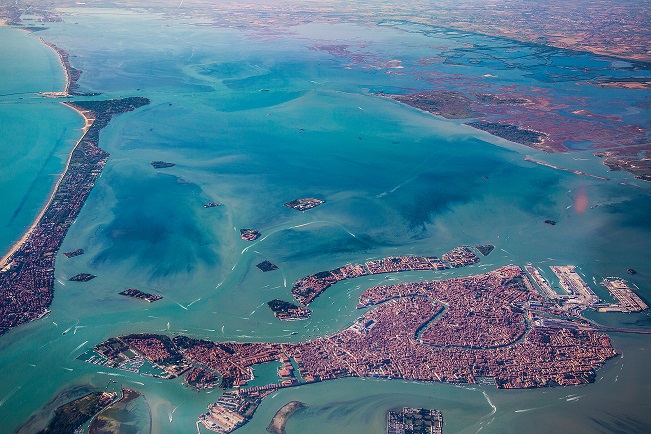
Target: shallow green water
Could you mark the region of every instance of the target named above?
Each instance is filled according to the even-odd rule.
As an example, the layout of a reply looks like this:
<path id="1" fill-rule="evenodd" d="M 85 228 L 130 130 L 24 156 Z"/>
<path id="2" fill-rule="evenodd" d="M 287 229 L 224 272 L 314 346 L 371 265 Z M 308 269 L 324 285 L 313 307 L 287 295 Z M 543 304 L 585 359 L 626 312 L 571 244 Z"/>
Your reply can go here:
<path id="1" fill-rule="evenodd" d="M 58 255 L 53 312 L 45 319 L 17 328 L 0 339 L 0 415 L 12 431 L 61 390 L 77 385 L 104 387 L 110 378 L 145 394 L 153 413 L 154 432 L 196 432 L 194 420 L 220 392 L 197 392 L 183 386 L 180 380 L 166 381 L 106 369 L 74 360 L 84 350 L 110 336 L 138 332 L 182 333 L 212 340 L 300 341 L 340 330 L 357 318 L 356 299 L 365 288 L 381 283 L 475 274 L 507 264 L 577 264 L 592 285 L 591 276 L 624 275 L 630 266 L 639 272 L 630 278 L 650 298 L 651 266 L 647 250 L 651 237 L 649 188 L 625 174 L 608 174 L 614 181 L 606 182 L 523 162 L 524 155 L 603 176 L 607 170 L 587 152 L 549 156 L 369 94 L 368 89 L 428 86 L 423 82 L 353 66 L 310 47 L 339 37 L 365 37 L 367 50 L 382 58 L 419 57 L 432 50 L 433 36 L 387 28 L 314 25 L 295 28 L 296 36 L 267 41 L 249 38 L 235 31 L 196 27 L 139 14 L 116 15 L 110 10 L 77 10 L 69 23 L 55 24 L 39 35 L 75 53 L 74 65 L 83 70 L 81 85 L 107 98 L 140 95 L 151 98 L 152 104 L 114 119 L 101 135 L 101 144 L 112 156 L 63 244 L 62 251 L 84 248 L 87 254 L 71 259 Z M 614 336 L 614 345 L 625 356 L 605 365 L 596 384 L 577 388 L 515 391 L 352 379 L 291 388 L 265 400 L 251 423 L 240 430 L 245 433 L 261 432 L 279 407 L 296 398 L 311 405 L 290 418 L 286 432 L 382 432 L 386 410 L 409 405 L 443 409 L 447 432 L 548 432 L 552 430 L 587 432 L 624 426 L 626 431 L 648 431 L 651 422 L 645 400 L 651 384 L 646 366 L 649 337 Z M 0 96 L 2 146 L 0 186 L 7 199 L 0 207 L 0 224 L 9 221 L 34 182 L 20 213 L 0 234 L 0 246 L 9 247 L 34 217 L 61 169 L 82 123 L 77 114 L 53 101 L 36 97 L 35 92 L 61 89 L 63 78 L 55 56 L 32 35 L 0 27 L 4 42 L 0 67 L 6 68 L 18 48 L 34 54 L 20 66 L 25 73 L 6 69 L 16 82 L 2 82 L 2 93 L 29 92 L 22 101 L 17 95 Z M 313 316 L 307 321 L 278 323 L 264 303 L 272 298 L 290 299 L 289 288 L 298 277 L 352 262 L 394 254 L 440 254 L 459 244 L 493 243 L 497 248 L 478 265 L 455 271 L 404 273 L 396 276 L 360 278 L 335 285 L 313 303 Z M 476 73 L 498 72 L 505 84 L 544 84 L 552 92 L 584 92 L 579 96 L 617 101 L 622 91 L 583 88 L 542 79 L 545 71 L 484 64 Z M 283 202 L 306 195 L 324 198 L 324 205 L 303 214 L 282 207 Z M 604 322 L 650 327 L 648 315 L 593 315 Z M 117 295 L 129 287 L 162 294 L 165 299 L 151 304 Z M 604 60 L 558 54 L 561 73 L 565 62 L 608 68 Z M 239 228 L 258 228 L 264 237 L 252 244 L 239 240 Z M 262 273 L 253 266 L 266 258 L 280 267 L 277 271 Z M 99 276 L 86 284 L 66 281 L 81 271 Z M 572 207 L 577 195 L 587 195 L 589 207 L 581 214 Z M 177 166 L 156 171 L 149 165 L 152 160 L 171 161 Z M 435 42 L 458 46 L 460 40 L 437 33 Z M 472 35 L 464 38 L 490 45 L 492 40 Z M 21 130 L 27 119 L 37 120 L 35 129 Z M 516 44 L 491 49 L 532 50 Z M 214 200 L 224 205 L 204 210 L 202 204 Z M 605 105 L 594 110 L 606 114 L 619 108 Z M 553 227 L 542 223 L 548 218 L 559 222 Z M 42 147 L 31 147 L 37 133 Z M 594 286 L 599 295 L 606 297 L 605 288 Z"/>

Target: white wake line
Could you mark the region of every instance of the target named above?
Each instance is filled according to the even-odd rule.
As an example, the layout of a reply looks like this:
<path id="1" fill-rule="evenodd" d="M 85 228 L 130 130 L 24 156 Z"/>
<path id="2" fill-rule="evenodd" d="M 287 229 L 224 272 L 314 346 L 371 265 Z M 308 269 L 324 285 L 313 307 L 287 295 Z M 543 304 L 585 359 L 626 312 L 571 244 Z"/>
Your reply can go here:
<path id="1" fill-rule="evenodd" d="M 177 301 L 169 297 L 168 298 L 183 309 L 186 310 L 188 310 L 189 304 L 187 307 L 183 305 Z M 195 300 L 195 302 L 197 301 L 199 300 Z"/>
<path id="2" fill-rule="evenodd" d="M 261 242 L 268 238 L 270 236 L 278 232 L 284 231 L 285 230 L 294 229 L 314 224 L 314 223 L 318 223 L 320 221 L 316 221 L 314 222 L 310 222 L 293 226 L 292 226 L 288 228 L 281 228 L 273 231 L 258 240 L 254 243 L 247 247 L 242 250 L 241 254 L 243 254 L 256 245 Z M 233 270 L 235 267 L 234 265 Z"/>
<path id="3" fill-rule="evenodd" d="M 344 226 L 339 223 L 323 220 L 318 220 L 293 226 L 286 228 L 281 228 L 274 230 L 271 232 L 245 248 L 241 251 L 241 255 L 242 255 L 252 248 L 272 235 L 282 231 L 294 229 L 311 225 L 319 223 L 324 223 L 326 224 L 340 227 L 340 228 L 352 237 L 357 239 L 356 235 L 351 232 Z M 232 267 L 232 271 L 234 271 L 240 261 L 239 259 Z M 284 277 L 284 286 L 287 287 L 286 277 Z M 216 287 L 217 288 L 225 282 L 221 281 Z M 182 307 L 187 310 L 187 308 L 177 303 Z"/>
<path id="4" fill-rule="evenodd" d="M 1 400 L 0 401 L 0 407 L 14 394 L 28 381 L 26 381 L 21 384 L 17 386 L 8 394 Z"/>
<path id="5" fill-rule="evenodd" d="M 411 177 L 400 183 L 391 189 L 387 191 L 385 191 L 377 195 L 376 198 L 380 198 L 392 193 L 396 191 L 400 188 L 410 183 L 416 179 L 417 175 Z"/>
<path id="6" fill-rule="evenodd" d="M 71 355 L 75 352 L 81 348 L 89 342 L 87 339 L 86 341 L 79 345 L 68 354 Z"/>
<path id="7" fill-rule="evenodd" d="M 396 191 L 400 188 L 413 181 L 416 180 L 418 176 L 422 173 L 422 171 L 426 166 L 433 155 L 428 156 L 421 164 L 412 170 L 413 175 L 407 178 L 391 189 L 383 192 L 377 195 L 376 198 L 381 198 Z"/>
<path id="8" fill-rule="evenodd" d="M 482 391 L 482 392 L 488 403 L 492 408 L 492 411 L 488 416 L 494 415 L 495 414 L 497 410 L 496 406 L 492 403 L 488 395 L 485 391 Z"/>
<path id="9" fill-rule="evenodd" d="M 280 228 L 273 231 L 258 240 L 249 246 L 248 246 L 241 251 L 241 255 L 245 253 L 250 249 L 254 247 L 259 243 L 265 240 L 272 235 L 287 230 L 295 229 L 319 223 L 324 223 L 330 225 L 338 226 L 352 237 L 356 238 L 356 235 L 351 232 L 344 226 L 339 223 L 325 220 L 319 220 L 310 222 L 297 225 L 286 228 Z M 233 266 L 232 271 L 238 265 L 239 261 Z"/>
<path id="10" fill-rule="evenodd" d="M 97 371 L 98 374 L 102 374 L 110 376 L 111 376 L 123 377 L 126 376 L 118 373 L 112 373 L 101 371 Z"/>

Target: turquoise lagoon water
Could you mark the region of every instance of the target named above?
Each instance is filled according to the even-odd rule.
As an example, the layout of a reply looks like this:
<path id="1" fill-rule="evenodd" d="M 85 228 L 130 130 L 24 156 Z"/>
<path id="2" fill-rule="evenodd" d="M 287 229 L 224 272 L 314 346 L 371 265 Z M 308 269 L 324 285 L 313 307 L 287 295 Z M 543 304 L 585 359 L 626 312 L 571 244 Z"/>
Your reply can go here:
<path id="1" fill-rule="evenodd" d="M 2 189 L 2 199 L 0 206 L 0 247 L 5 251 L 18 239 L 35 218 L 63 169 L 73 145 L 79 137 L 79 128 L 84 125 L 82 119 L 70 110 L 63 110 L 57 101 L 40 97 L 37 93 L 63 89 L 65 82 L 65 76 L 55 52 L 26 32 L 0 26 L 0 56 L 2 60 L 0 67 L 0 119 L 0 137 L 2 137 L 0 157 L 0 185 Z"/>
<path id="2" fill-rule="evenodd" d="M 101 134 L 101 144 L 112 156 L 63 244 L 62 251 L 84 248 L 87 254 L 71 259 L 58 255 L 53 312 L 44 319 L 18 328 L 0 338 L 0 416 L 12 431 L 57 394 L 80 384 L 104 387 L 111 378 L 144 394 L 151 408 L 154 432 L 194 433 L 196 416 L 218 397 L 220 391 L 195 392 L 178 380 L 167 381 L 99 368 L 74 359 L 85 350 L 109 336 L 139 332 L 181 333 L 214 340 L 299 341 L 339 331 L 359 316 L 355 300 L 364 289 L 376 284 L 474 274 L 509 264 L 576 264 L 600 296 L 609 296 L 590 279 L 620 274 L 639 286 L 644 297 L 651 298 L 651 266 L 647 249 L 651 236 L 649 187 L 623 173 L 611 173 L 587 152 L 549 156 L 370 94 L 368 89 L 427 88 L 427 82 L 353 65 L 314 48 L 318 44 L 363 39 L 364 49 L 380 59 L 423 57 L 445 42 L 451 51 L 469 39 L 495 50 L 529 53 L 536 48 L 473 35 L 456 36 L 383 26 L 373 27 L 311 25 L 294 28 L 294 36 L 265 41 L 237 31 L 190 26 L 150 15 L 81 8 L 67 11 L 66 21 L 37 34 L 74 54 L 73 64 L 84 71 L 80 83 L 85 90 L 102 92 L 102 98 L 142 95 L 151 99 L 151 105 L 115 118 Z M 407 405 L 440 408 L 444 413 L 446 432 L 595 431 L 648 431 L 651 424 L 647 400 L 651 379 L 645 364 L 651 341 L 646 336 L 614 334 L 613 343 L 624 357 L 610 362 L 599 372 L 597 383 L 585 387 L 516 391 L 404 382 L 346 379 L 284 390 L 265 400 L 242 433 L 261 433 L 277 409 L 294 398 L 311 405 L 288 420 L 287 432 L 382 432 L 386 410 Z M 0 179 L 2 190 L 0 245 L 5 249 L 20 237 L 46 199 L 83 122 L 73 111 L 34 93 L 60 89 L 64 81 L 55 54 L 30 34 L 2 27 L 1 68 L 14 79 L 0 83 L 2 147 Z M 477 266 L 446 272 L 403 273 L 396 276 L 360 278 L 335 285 L 313 303 L 314 314 L 308 321 L 278 323 L 264 304 L 272 298 L 290 299 L 289 287 L 300 276 L 352 262 L 394 254 L 440 254 L 458 244 L 493 243 L 497 249 Z M 582 87 L 546 78 L 584 65 L 608 70 L 609 61 L 595 57 L 557 52 L 553 75 L 534 63 L 512 68 L 485 63 L 471 74 L 497 73 L 504 84 L 544 86 L 549 92 L 613 101 L 628 98 L 628 91 Z M 609 183 L 524 162 L 525 154 L 562 166 L 613 178 Z M 281 207 L 285 201 L 307 196 L 323 197 L 328 203 L 305 214 Z M 615 325 L 651 326 L 648 315 L 593 315 L 596 320 Z M 117 295 L 129 286 L 165 296 L 153 305 Z M 247 227 L 259 229 L 264 237 L 252 244 L 240 241 L 238 230 Z M 266 258 L 279 266 L 277 271 L 263 274 L 253 266 Z M 82 271 L 99 276 L 88 283 L 67 282 L 67 278 Z M 155 171 L 150 160 L 174 161 L 176 167 Z M 583 213 L 574 209 L 576 197 L 586 195 L 589 206 Z M 610 115 L 620 106 L 603 104 L 592 111 Z M 467 72 L 464 65 L 440 65 L 446 73 Z M 203 203 L 215 200 L 223 206 L 204 210 Z M 618 113 L 632 122 L 645 114 Z M 639 271 L 636 276 L 625 276 L 629 266 Z M 553 227 L 542 223 L 548 218 L 559 222 Z"/>

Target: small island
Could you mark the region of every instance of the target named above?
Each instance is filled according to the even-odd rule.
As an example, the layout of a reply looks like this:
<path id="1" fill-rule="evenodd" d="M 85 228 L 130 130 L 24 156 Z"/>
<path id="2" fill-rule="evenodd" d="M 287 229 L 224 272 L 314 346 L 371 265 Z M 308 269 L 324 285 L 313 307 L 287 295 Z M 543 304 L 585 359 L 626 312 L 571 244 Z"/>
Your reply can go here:
<path id="1" fill-rule="evenodd" d="M 138 401 L 146 401 L 146 397 L 136 390 L 127 388 L 123 386 L 120 391 L 121 398 L 117 399 L 93 418 L 86 432 L 89 434 L 101 434 L 127 432 L 127 430 L 133 423 L 129 417 L 123 419 L 121 416 L 127 415 L 131 416 L 131 411 L 138 406 Z"/>
<path id="2" fill-rule="evenodd" d="M 311 312 L 308 308 L 300 307 L 295 304 L 278 299 L 274 299 L 267 303 L 269 307 L 277 318 L 284 321 L 304 320 L 310 317 Z"/>
<path id="3" fill-rule="evenodd" d="M 442 414 L 439 410 L 432 409 L 412 408 L 406 407 L 399 411 L 389 411 L 387 414 L 387 425 L 386 434 L 442 434 L 443 419 Z"/>
<path id="4" fill-rule="evenodd" d="M 162 296 L 154 294 L 145 293 L 133 288 L 130 288 L 126 290 L 119 293 L 119 295 L 140 299 L 151 303 L 152 302 L 157 301 L 163 298 Z"/>
<path id="5" fill-rule="evenodd" d="M 278 267 L 274 264 L 267 260 L 266 260 L 262 262 L 255 266 L 263 272 L 273 271 L 278 269 Z"/>
<path id="6" fill-rule="evenodd" d="M 285 427 L 286 423 L 290 416 L 302 408 L 306 407 L 305 403 L 298 401 L 291 401 L 279 409 L 274 416 L 272 420 L 265 430 L 273 434 L 286 434 Z"/>
<path id="7" fill-rule="evenodd" d="M 480 245 L 474 247 L 484 256 L 487 256 L 494 250 L 494 246 L 489 244 L 485 244 L 487 245 Z"/>
<path id="8" fill-rule="evenodd" d="M 243 241 L 253 241 L 260 237 L 261 233 L 257 230 L 248 228 L 249 229 L 241 229 L 240 231 L 240 235 Z"/>
<path id="9" fill-rule="evenodd" d="M 609 178 L 580 171 L 561 167 L 547 163 L 542 161 L 536 160 L 528 156 L 525 156 L 524 160 L 532 163 L 548 167 L 558 170 L 564 171 L 576 174 L 578 175 L 590 177 L 607 181 L 611 180 Z"/>
<path id="10" fill-rule="evenodd" d="M 70 258 L 75 257 L 81 255 L 82 255 L 86 252 L 82 249 L 76 249 L 76 250 L 68 252 L 63 253 L 63 254 L 66 258 Z"/>
<path id="11" fill-rule="evenodd" d="M 85 273 L 81 273 L 69 278 L 69 281 L 80 282 L 87 282 L 95 278 L 96 276 L 91 274 Z"/>
<path id="12" fill-rule="evenodd" d="M 162 161 L 152 161 L 151 164 L 155 169 L 167 168 L 175 166 L 175 163 L 171 163 Z"/>
<path id="13" fill-rule="evenodd" d="M 461 92 L 450 90 L 434 90 L 402 95 L 380 94 L 380 95 L 429 113 L 441 116 L 447 119 L 456 119 L 471 118 L 477 115 L 470 107 L 472 100 Z"/>
<path id="14" fill-rule="evenodd" d="M 98 413 L 111 404 L 116 399 L 117 394 L 113 392 L 93 392 L 59 407 L 54 411 L 54 415 L 45 428 L 38 432 L 38 434 L 73 433 Z"/>
<path id="15" fill-rule="evenodd" d="M 5 312 L 0 318 L 0 335 L 21 324 L 40 318 L 47 313 L 52 300 L 54 289 L 54 271 L 57 254 L 70 225 L 74 222 L 110 155 L 98 146 L 101 130 L 117 115 L 132 111 L 149 103 L 148 98 L 130 97 L 129 98 L 100 101 L 83 101 L 67 102 L 63 104 L 79 113 L 85 120 L 83 134 L 74 147 L 68 159 L 68 163 L 64 172 L 59 178 L 46 204 L 22 238 L 18 241 L 0 261 L 0 306 Z"/>
<path id="16" fill-rule="evenodd" d="M 481 121 L 465 123 L 469 126 L 487 132 L 492 135 L 520 144 L 531 147 L 542 144 L 547 137 L 547 135 L 540 132 L 510 124 L 497 122 Z"/>
<path id="17" fill-rule="evenodd" d="M 299 198 L 286 203 L 282 206 L 289 208 L 300 211 L 306 211 L 310 209 L 314 208 L 326 202 L 320 199 L 312 198 Z"/>
<path id="18" fill-rule="evenodd" d="M 363 264 L 350 264 L 331 270 L 322 271 L 299 279 L 293 284 L 291 292 L 295 299 L 303 306 L 307 306 L 326 289 L 340 281 L 368 275 L 419 270 L 430 270 L 434 271 L 467 266 L 480 262 L 480 258 L 467 246 L 459 246 L 443 254 L 440 259 L 435 256 L 419 256 L 411 255 L 395 257 L 390 257 L 369 261 Z"/>

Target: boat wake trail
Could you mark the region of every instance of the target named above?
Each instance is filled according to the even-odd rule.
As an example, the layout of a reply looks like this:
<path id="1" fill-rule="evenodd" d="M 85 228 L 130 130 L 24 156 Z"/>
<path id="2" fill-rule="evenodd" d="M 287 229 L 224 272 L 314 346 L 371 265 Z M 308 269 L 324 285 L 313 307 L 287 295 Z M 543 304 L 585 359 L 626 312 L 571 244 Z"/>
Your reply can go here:
<path id="1" fill-rule="evenodd" d="M 496 406 L 493 404 L 488 395 L 485 391 L 482 391 L 483 394 L 488 403 L 492 408 L 492 412 L 487 416 L 491 416 L 495 414 L 497 410 Z"/>
<path id="2" fill-rule="evenodd" d="M 87 339 L 86 341 L 82 343 L 79 345 L 68 354 L 71 355 L 75 352 L 81 348 L 89 342 Z"/>

